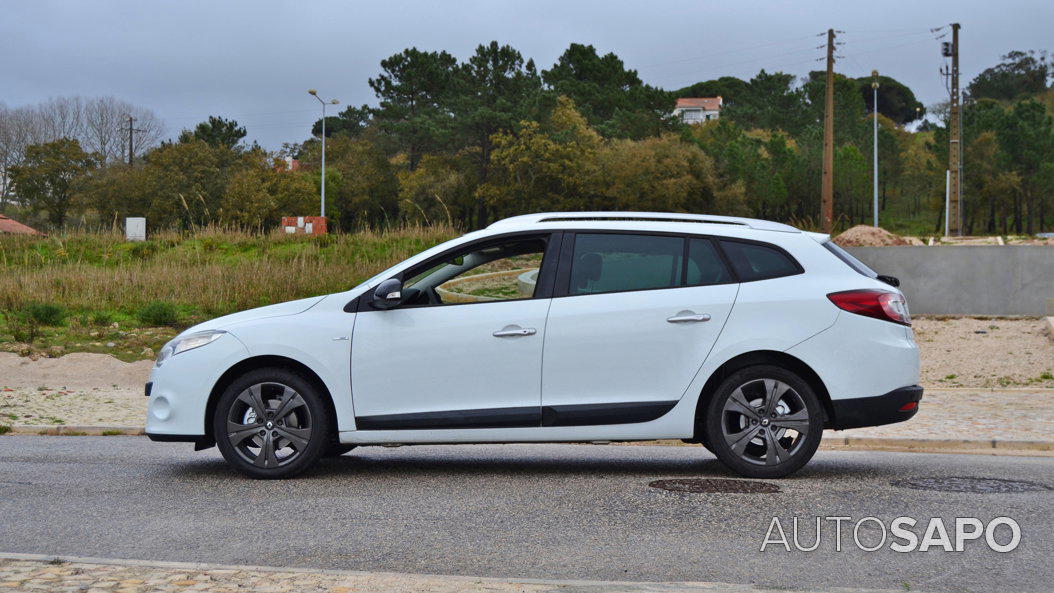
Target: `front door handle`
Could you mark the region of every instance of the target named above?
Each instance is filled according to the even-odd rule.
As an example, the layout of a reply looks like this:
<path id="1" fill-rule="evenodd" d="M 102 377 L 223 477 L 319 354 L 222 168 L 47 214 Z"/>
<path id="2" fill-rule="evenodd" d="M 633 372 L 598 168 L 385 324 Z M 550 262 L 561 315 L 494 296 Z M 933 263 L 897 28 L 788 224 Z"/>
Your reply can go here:
<path id="1" fill-rule="evenodd" d="M 509 325 L 500 330 L 496 331 L 492 334 L 495 337 L 509 337 L 528 336 L 536 334 L 536 329 L 532 328 L 524 328 L 514 325 Z"/>
<path id="2" fill-rule="evenodd" d="M 691 311 L 686 310 L 666 319 L 670 323 L 682 323 L 705 322 L 711 319 L 711 314 L 697 314 Z"/>

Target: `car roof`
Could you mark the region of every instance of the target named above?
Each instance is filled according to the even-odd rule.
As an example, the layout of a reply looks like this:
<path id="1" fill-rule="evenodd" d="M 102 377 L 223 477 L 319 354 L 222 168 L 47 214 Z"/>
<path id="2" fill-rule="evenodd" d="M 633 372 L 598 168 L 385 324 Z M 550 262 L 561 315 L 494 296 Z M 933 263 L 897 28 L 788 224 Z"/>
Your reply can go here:
<path id="1" fill-rule="evenodd" d="M 657 222 L 681 232 L 697 232 L 721 234 L 721 228 L 742 230 L 746 229 L 792 233 L 802 233 L 799 229 L 782 223 L 741 217 L 677 213 L 647 212 L 555 212 L 528 214 L 504 219 L 494 222 L 487 228 L 493 230 L 507 230 L 531 228 L 566 227 L 568 223 L 587 223 L 590 228 L 602 227 L 604 222 L 609 222 L 613 228 L 623 229 L 638 226 L 643 229 L 654 229 Z M 714 225 L 706 230 L 701 230 L 700 225 Z"/>

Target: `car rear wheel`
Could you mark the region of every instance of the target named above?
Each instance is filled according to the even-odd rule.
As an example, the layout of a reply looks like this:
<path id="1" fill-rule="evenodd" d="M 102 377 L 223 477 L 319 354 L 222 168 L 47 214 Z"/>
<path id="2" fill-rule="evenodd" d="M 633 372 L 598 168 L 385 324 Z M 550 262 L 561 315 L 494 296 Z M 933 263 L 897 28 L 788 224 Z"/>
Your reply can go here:
<path id="1" fill-rule="evenodd" d="M 274 479 L 292 477 L 312 467 L 324 453 L 331 441 L 329 412 L 317 388 L 298 374 L 282 369 L 259 369 L 248 373 L 236 380 L 224 391 L 217 405 L 213 420 L 214 435 L 222 455 L 237 471 L 254 478 Z"/>
<path id="2" fill-rule="evenodd" d="M 710 401 L 705 422 L 706 442 L 717 457 L 727 466 L 741 475 L 754 478 L 775 478 L 789 475 L 804 466 L 814 455 L 822 436 L 823 414 L 819 400 L 810 385 L 792 372 L 778 366 L 760 365 L 739 370 L 723 381 Z"/>

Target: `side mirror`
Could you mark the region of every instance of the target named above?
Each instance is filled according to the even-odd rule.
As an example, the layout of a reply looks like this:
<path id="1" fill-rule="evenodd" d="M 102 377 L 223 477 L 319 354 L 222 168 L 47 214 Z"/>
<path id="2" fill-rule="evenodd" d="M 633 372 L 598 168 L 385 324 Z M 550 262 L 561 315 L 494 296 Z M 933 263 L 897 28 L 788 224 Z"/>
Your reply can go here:
<path id="1" fill-rule="evenodd" d="M 402 304 L 403 300 L 402 295 L 402 282 L 396 278 L 391 278 L 380 283 L 374 291 L 371 304 L 374 308 L 383 310 L 395 308 Z"/>

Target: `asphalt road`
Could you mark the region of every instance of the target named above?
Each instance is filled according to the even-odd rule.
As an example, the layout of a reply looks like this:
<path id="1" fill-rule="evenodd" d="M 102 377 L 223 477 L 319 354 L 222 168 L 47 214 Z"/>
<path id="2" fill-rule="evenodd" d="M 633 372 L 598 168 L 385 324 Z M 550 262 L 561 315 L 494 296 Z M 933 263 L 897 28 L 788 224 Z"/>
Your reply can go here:
<path id="1" fill-rule="evenodd" d="M 1054 591 L 1054 492 L 974 494 L 922 491 L 891 485 L 892 480 L 908 477 L 959 476 L 1028 480 L 1054 486 L 1054 458 L 1040 458 L 821 451 L 807 468 L 792 478 L 773 481 L 782 491 L 772 494 L 686 494 L 648 487 L 652 479 L 732 476 L 700 447 L 548 445 L 369 447 L 326 462 L 316 471 L 296 481 L 253 481 L 231 474 L 215 449 L 193 454 L 189 445 L 152 443 L 141 437 L 20 437 L 0 436 L 0 551 L 125 558 L 529 578 L 749 583 L 776 588 L 865 587 L 920 591 Z M 843 551 L 836 552 L 833 523 L 824 521 L 816 552 L 786 551 L 779 545 L 759 551 L 774 515 L 789 532 L 794 515 L 800 518 L 802 545 L 813 542 L 815 516 L 880 517 L 914 516 L 923 527 L 931 517 L 943 517 L 945 526 L 954 527 L 954 517 L 1012 517 L 1022 528 L 1018 549 L 1001 554 L 988 550 L 980 539 L 963 552 L 862 552 L 852 542 L 851 527 L 842 535 Z M 873 523 L 865 523 L 860 532 L 866 546 L 877 542 L 881 534 Z"/>

